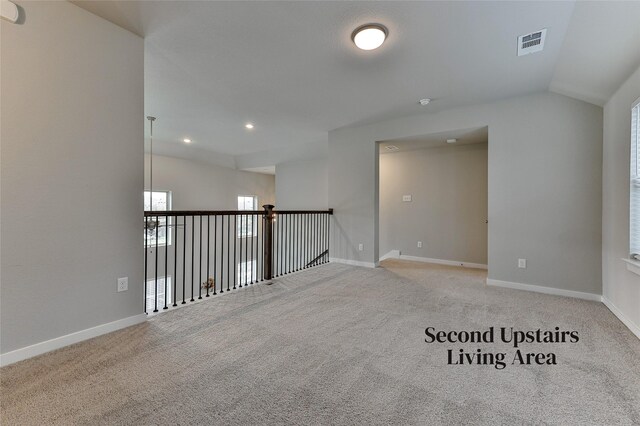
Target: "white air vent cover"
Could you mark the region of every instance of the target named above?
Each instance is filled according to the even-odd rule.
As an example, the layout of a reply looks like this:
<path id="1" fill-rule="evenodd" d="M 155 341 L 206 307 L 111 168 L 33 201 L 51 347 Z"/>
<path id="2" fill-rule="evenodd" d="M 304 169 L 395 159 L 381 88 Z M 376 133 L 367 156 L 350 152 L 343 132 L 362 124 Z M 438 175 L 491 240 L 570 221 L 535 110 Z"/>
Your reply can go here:
<path id="1" fill-rule="evenodd" d="M 538 52 L 543 50 L 546 36 L 546 28 L 529 34 L 523 35 L 518 37 L 518 44 L 517 55 L 520 56 L 526 55 L 532 53 Z"/>
<path id="2" fill-rule="evenodd" d="M 397 151 L 399 148 L 396 146 L 392 145 L 389 145 L 385 146 L 385 149 L 389 151 Z"/>

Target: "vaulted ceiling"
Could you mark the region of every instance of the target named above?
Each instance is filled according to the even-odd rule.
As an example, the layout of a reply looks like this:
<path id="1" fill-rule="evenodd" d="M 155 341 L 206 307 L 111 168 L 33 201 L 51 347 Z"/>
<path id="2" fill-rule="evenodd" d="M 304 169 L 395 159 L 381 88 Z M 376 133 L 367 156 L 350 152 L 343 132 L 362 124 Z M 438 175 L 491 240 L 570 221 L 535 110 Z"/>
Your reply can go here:
<path id="1" fill-rule="evenodd" d="M 621 3 L 571 2 L 254 2 L 120 1 L 77 1 L 73 3 L 145 37 L 145 113 L 158 117 L 153 133 L 167 152 L 204 151 L 234 156 L 270 150 L 286 150 L 326 141 L 328 130 L 411 114 L 430 113 L 462 105 L 478 104 L 549 89 L 602 106 L 615 89 L 640 63 L 640 2 Z M 358 50 L 349 38 L 354 27 L 374 21 L 389 27 L 389 37 L 380 49 L 367 52 Z M 520 57 L 516 55 L 517 36 L 547 27 L 546 45 L 542 52 Z M 417 100 L 427 97 L 434 101 L 424 108 Z M 181 142 L 186 136 L 194 141 L 187 147 Z M 256 124 L 252 131 L 243 127 L 249 122 Z"/>

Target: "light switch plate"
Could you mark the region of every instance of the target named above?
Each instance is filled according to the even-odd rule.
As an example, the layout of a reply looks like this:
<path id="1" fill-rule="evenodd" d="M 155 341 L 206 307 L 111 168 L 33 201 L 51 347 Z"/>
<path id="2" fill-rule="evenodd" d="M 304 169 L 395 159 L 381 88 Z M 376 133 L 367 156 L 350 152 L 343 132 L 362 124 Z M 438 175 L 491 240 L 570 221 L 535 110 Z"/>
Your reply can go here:
<path id="1" fill-rule="evenodd" d="M 410 195 L 403 195 L 402 200 L 404 202 L 411 202 L 412 200 L 412 196 Z"/>
<path id="2" fill-rule="evenodd" d="M 519 259 L 518 260 L 518 268 L 526 269 L 524 268 L 528 267 L 526 265 L 526 259 L 521 259 L 523 258 Z"/>
<path id="3" fill-rule="evenodd" d="M 422 241 L 418 241 L 417 243 L 417 247 L 420 248 L 422 248 Z"/>
<path id="4" fill-rule="evenodd" d="M 363 251 L 363 245 L 361 242 L 358 246 L 358 250 L 361 251 Z"/>

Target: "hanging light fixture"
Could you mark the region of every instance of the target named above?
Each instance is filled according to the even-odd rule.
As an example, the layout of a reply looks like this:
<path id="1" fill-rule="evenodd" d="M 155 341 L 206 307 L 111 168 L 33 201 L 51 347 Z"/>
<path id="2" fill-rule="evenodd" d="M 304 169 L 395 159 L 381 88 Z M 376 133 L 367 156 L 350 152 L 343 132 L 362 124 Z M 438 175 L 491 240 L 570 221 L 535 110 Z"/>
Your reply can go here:
<path id="1" fill-rule="evenodd" d="M 153 123 L 157 118 L 152 116 L 147 116 L 147 120 L 149 121 L 150 129 L 150 163 L 149 186 L 149 209 L 153 210 L 152 204 L 153 190 Z M 153 236 L 158 225 L 157 217 L 156 220 L 145 220 L 145 229 L 148 235 L 151 237 Z"/>

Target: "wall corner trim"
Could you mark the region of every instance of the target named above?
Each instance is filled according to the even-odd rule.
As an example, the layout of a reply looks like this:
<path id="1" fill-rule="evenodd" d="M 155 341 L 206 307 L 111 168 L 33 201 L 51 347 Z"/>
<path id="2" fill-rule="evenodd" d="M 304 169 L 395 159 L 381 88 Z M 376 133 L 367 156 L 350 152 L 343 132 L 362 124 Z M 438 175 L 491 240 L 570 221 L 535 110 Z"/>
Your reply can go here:
<path id="1" fill-rule="evenodd" d="M 488 286 L 500 287 L 534 292 L 552 295 L 576 298 L 585 300 L 601 302 L 602 300 L 602 296 L 598 294 L 568 290 L 550 287 L 513 282 L 499 280 L 487 278 L 486 282 Z"/>
<path id="2" fill-rule="evenodd" d="M 331 258 L 329 259 L 331 263 L 339 263 L 353 266 L 357 266 L 369 268 L 373 268 L 377 267 L 376 263 L 372 262 L 357 261 L 353 260 L 336 258 Z"/>
<path id="3" fill-rule="evenodd" d="M 604 296 L 602 296 L 602 303 L 623 323 L 634 335 L 640 339 L 640 326 L 634 323 L 627 317 L 623 314 L 621 310 L 617 307 L 608 299 Z"/>
<path id="4" fill-rule="evenodd" d="M 83 341 L 124 328 L 145 322 L 147 318 L 146 314 L 142 313 L 137 315 L 125 318 L 93 327 L 45 341 L 12 351 L 0 355 L 0 367 L 8 365 L 30 358 Z"/>

